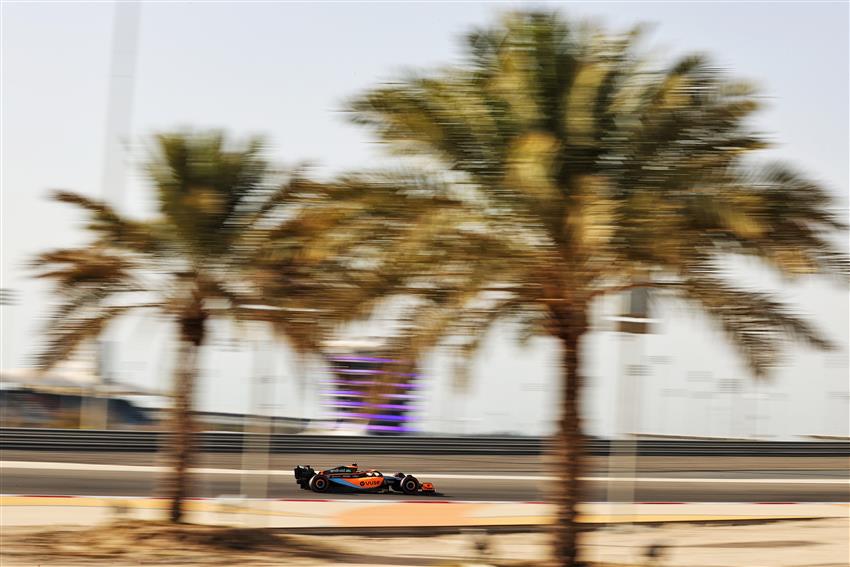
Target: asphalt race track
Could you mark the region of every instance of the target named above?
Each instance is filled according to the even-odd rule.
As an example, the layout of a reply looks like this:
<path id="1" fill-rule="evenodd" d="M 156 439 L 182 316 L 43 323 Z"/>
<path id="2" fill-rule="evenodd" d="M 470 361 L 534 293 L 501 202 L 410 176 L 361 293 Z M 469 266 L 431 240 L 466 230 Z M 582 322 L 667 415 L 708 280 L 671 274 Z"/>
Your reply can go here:
<path id="1" fill-rule="evenodd" d="M 633 485 L 637 502 L 850 502 L 850 476 L 848 459 L 840 457 L 754 457 L 640 457 L 637 472 L 611 466 L 605 457 L 589 457 L 586 481 L 588 500 L 605 502 L 610 488 L 616 501 Z M 242 475 L 243 460 L 240 455 L 205 454 L 198 457 L 195 496 L 208 497 L 243 494 L 261 497 L 263 480 L 268 479 L 268 496 L 275 498 L 363 498 L 358 494 L 317 494 L 300 490 L 290 473 L 295 464 L 308 464 L 321 468 L 356 462 L 362 467 L 374 468 L 390 474 L 399 471 L 415 474 L 421 480 L 434 482 L 444 499 L 469 500 L 536 501 L 546 499 L 548 490 L 555 482 L 552 469 L 538 457 L 447 456 L 361 455 L 345 459 L 337 455 L 273 455 L 267 464 L 250 456 L 243 463 L 250 469 L 272 470 L 270 476 L 257 470 L 248 475 Z M 136 496 L 154 495 L 163 464 L 150 454 L 126 453 L 74 453 L 23 451 L 3 451 L 0 457 L 4 464 L 0 480 L 0 494 Z M 403 495 L 386 494 L 367 498 L 411 498 Z M 609 475 L 618 480 L 608 482 Z"/>

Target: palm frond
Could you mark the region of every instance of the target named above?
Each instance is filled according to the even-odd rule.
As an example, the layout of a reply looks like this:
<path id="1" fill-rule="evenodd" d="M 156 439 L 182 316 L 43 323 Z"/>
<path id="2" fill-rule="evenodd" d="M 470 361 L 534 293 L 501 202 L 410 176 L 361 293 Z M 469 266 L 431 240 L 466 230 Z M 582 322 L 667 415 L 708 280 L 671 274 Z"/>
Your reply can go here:
<path id="1" fill-rule="evenodd" d="M 133 306 L 122 306 L 106 307 L 89 311 L 86 315 L 79 313 L 79 306 L 72 309 L 66 308 L 59 308 L 57 315 L 66 311 L 75 311 L 73 315 L 58 316 L 52 319 L 46 331 L 43 335 L 43 343 L 35 358 L 35 365 L 42 370 L 48 370 L 60 362 L 69 358 L 81 344 L 88 340 L 99 337 L 107 324 L 133 308 Z"/>
<path id="2" fill-rule="evenodd" d="M 661 69 L 637 48 L 636 34 L 613 34 L 548 13 L 522 11 L 508 14 L 499 24 L 469 34 L 462 64 L 405 78 L 364 93 L 349 105 L 353 120 L 370 128 L 391 149 L 428 157 L 464 184 L 470 209 L 477 209 L 491 241 L 481 247 L 436 243 L 425 217 L 416 237 L 394 232 L 389 256 L 399 267 L 390 286 L 374 289 L 404 291 L 417 279 L 403 276 L 403 272 L 432 275 L 430 285 L 451 295 L 459 284 L 423 266 L 481 262 L 490 269 L 490 283 L 510 282 L 533 307 L 551 311 L 568 307 L 580 309 L 601 290 L 648 279 L 650 274 L 673 274 L 693 283 L 692 292 L 700 305 L 720 316 L 731 337 L 738 341 L 755 367 L 763 369 L 776 357 L 776 336 L 796 336 L 825 347 L 814 331 L 768 297 L 729 288 L 708 294 L 709 286 L 699 286 L 706 265 L 736 254 L 749 254 L 765 260 L 787 276 L 806 274 L 833 275 L 846 284 L 850 262 L 837 237 L 846 236 L 847 222 L 836 212 L 829 191 L 782 165 L 758 169 L 750 155 L 767 145 L 763 136 L 752 129 L 750 119 L 763 102 L 751 84 L 731 78 L 705 55 L 690 55 Z M 513 271 L 484 259 L 493 257 L 488 247 L 519 263 Z M 745 304 L 762 307 L 772 315 L 762 320 L 742 308 Z M 444 226 L 452 216 L 434 214 L 429 220 Z"/>
<path id="3" fill-rule="evenodd" d="M 57 293 L 64 295 L 72 295 L 83 289 L 96 289 L 106 293 L 113 293 L 121 291 L 138 291 L 143 289 L 137 280 L 135 272 L 139 266 L 134 257 L 101 248 L 93 247 L 89 248 L 63 249 L 46 252 L 39 255 L 30 263 L 36 278 L 52 280 Z"/>
<path id="4" fill-rule="evenodd" d="M 149 177 L 156 187 L 161 215 L 167 221 L 184 246 L 189 246 L 193 254 L 202 257 L 220 254 L 227 249 L 232 238 L 243 228 L 243 207 L 255 200 L 261 201 L 276 189 L 266 183 L 269 166 L 263 155 L 263 144 L 260 138 L 250 139 L 241 144 L 234 144 L 221 133 L 213 131 L 200 133 L 184 132 L 161 134 L 155 137 L 155 144 L 146 168 Z"/>
<path id="5" fill-rule="evenodd" d="M 69 191 L 57 190 L 52 193 L 53 199 L 61 202 L 75 205 L 87 211 L 90 216 L 90 222 L 85 228 L 96 236 L 96 244 L 125 249 L 140 254 L 151 254 L 161 251 L 162 242 L 154 224 L 136 221 L 125 218 L 120 215 L 110 206 L 104 202 L 86 197 Z"/>
<path id="6" fill-rule="evenodd" d="M 675 288 L 676 295 L 696 305 L 718 323 L 729 340 L 739 351 L 757 376 L 762 376 L 779 363 L 790 341 L 800 341 L 821 349 L 831 349 L 832 345 L 815 328 L 796 313 L 788 306 L 767 293 L 736 288 L 721 279 L 709 276 L 690 277 Z"/>

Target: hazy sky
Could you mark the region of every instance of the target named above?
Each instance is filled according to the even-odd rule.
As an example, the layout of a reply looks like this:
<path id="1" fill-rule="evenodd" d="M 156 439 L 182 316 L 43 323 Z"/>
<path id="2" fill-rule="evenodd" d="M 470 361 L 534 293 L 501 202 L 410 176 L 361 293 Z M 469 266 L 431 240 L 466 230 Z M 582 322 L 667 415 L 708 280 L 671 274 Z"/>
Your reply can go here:
<path id="1" fill-rule="evenodd" d="M 345 98 L 408 69 L 451 63 L 458 55 L 458 37 L 473 26 L 486 24 L 516 3 L 144 3 L 142 5 L 131 128 L 135 160 L 144 155 L 142 140 L 151 132 L 185 126 L 224 128 L 238 135 L 265 134 L 272 144 L 272 157 L 284 163 L 312 160 L 326 173 L 375 164 L 381 153 L 365 132 L 349 124 L 338 110 Z M 50 302 L 44 286 L 29 279 L 23 266 L 37 251 L 81 241 L 80 220 L 68 208 L 45 200 L 47 189 L 61 187 L 101 196 L 113 7 L 112 3 L 2 3 L 2 286 L 18 292 L 18 304 L 2 310 L 2 368 L 25 366 L 37 340 L 40 320 Z M 764 157 L 786 158 L 830 188 L 846 207 L 848 192 L 848 3 L 646 3 L 561 3 L 545 5 L 574 16 L 598 18 L 610 27 L 621 29 L 642 22 L 654 25 L 647 42 L 664 59 L 694 51 L 709 52 L 718 64 L 761 85 L 767 104 L 756 125 L 777 143 Z M 774 413 L 791 416 L 768 426 L 780 435 L 846 429 L 848 292 L 826 285 L 806 284 L 782 289 L 845 348 L 829 357 L 796 348 L 772 385 Z M 669 423 L 646 421 L 646 428 L 722 432 L 716 422 L 729 423 L 729 431 L 746 432 L 757 419 L 749 409 L 727 412 L 699 376 L 745 378 L 732 352 L 698 319 L 677 316 L 665 321 L 661 334 L 647 339 L 643 354 L 672 357 L 656 374 L 681 382 L 679 390 L 655 376 L 652 391 L 678 409 L 662 412 Z M 523 351 L 499 334 L 479 356 L 473 393 L 460 407 L 432 403 L 425 408 L 427 420 L 471 418 L 470 429 L 539 430 L 555 409 L 547 401 L 554 386 L 554 347 L 544 340 Z M 166 385 L 168 361 L 158 325 L 145 323 L 124 331 L 125 346 L 119 355 L 126 380 L 157 387 Z M 244 357 L 210 352 L 200 397 L 205 408 L 233 411 L 246 409 Z M 597 332 L 590 350 L 588 374 L 594 378 L 592 427 L 608 431 L 614 423 L 602 417 L 613 399 L 612 381 L 618 370 L 616 337 Z M 141 215 L 147 208 L 144 180 L 130 167 L 124 203 L 128 212 Z M 429 364 L 435 401 L 442 395 L 447 363 L 438 359 Z M 278 392 L 279 412 L 299 413 L 291 385 Z M 282 353 L 278 372 L 291 372 Z"/>

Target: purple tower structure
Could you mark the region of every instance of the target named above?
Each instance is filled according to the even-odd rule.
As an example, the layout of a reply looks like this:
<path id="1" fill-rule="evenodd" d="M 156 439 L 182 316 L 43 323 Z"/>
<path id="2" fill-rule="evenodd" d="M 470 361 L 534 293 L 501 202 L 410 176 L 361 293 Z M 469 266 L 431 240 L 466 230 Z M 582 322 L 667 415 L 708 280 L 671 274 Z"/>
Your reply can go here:
<path id="1" fill-rule="evenodd" d="M 419 399 L 420 380 L 417 373 L 402 371 L 408 366 L 397 360 L 358 353 L 329 356 L 328 361 L 333 374 L 333 379 L 323 381 L 321 391 L 323 403 L 331 418 L 344 426 L 349 423 L 353 430 L 364 425 L 370 434 L 403 434 L 417 431 L 413 414 Z"/>

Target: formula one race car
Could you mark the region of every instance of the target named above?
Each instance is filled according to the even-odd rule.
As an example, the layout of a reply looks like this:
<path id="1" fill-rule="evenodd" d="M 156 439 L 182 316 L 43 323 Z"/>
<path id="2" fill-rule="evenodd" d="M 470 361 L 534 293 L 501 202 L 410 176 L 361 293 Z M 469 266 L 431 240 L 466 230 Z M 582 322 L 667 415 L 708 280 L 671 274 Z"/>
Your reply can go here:
<path id="1" fill-rule="evenodd" d="M 302 489 L 318 492 L 326 492 L 330 490 L 373 493 L 394 491 L 410 495 L 420 494 L 425 495 L 437 495 L 434 485 L 429 482 L 422 483 L 414 476 L 400 472 L 388 477 L 377 470 L 359 470 L 356 463 L 349 466 L 341 466 L 317 472 L 309 465 L 300 465 L 295 467 L 294 471 L 295 479 Z"/>

